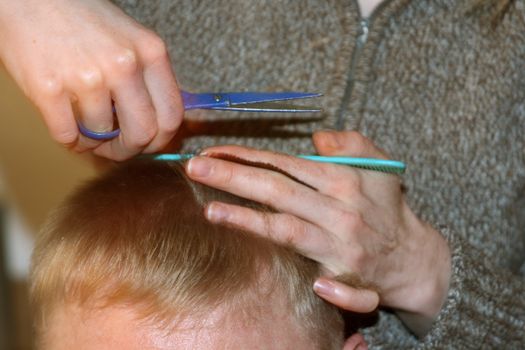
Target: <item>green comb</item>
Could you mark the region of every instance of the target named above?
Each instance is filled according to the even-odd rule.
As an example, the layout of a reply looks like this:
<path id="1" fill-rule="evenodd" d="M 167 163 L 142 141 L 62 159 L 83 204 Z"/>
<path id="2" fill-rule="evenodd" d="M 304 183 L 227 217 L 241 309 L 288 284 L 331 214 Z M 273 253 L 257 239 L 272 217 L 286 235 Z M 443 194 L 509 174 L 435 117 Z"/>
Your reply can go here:
<path id="1" fill-rule="evenodd" d="M 297 157 L 313 161 L 325 163 L 330 163 L 346 165 L 361 169 L 397 174 L 403 174 L 407 166 L 401 161 L 370 158 L 345 157 L 337 156 L 300 155 L 297 155 Z M 155 155 L 148 155 L 142 156 L 147 158 L 159 161 L 185 161 L 190 159 L 196 155 L 194 154 L 157 154 Z"/>

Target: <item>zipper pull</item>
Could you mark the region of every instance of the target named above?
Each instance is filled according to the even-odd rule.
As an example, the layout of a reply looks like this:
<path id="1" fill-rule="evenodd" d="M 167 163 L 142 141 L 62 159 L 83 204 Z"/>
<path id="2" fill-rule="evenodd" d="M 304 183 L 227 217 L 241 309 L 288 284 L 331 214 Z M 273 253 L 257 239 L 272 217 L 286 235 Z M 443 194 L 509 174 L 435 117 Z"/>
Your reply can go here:
<path id="1" fill-rule="evenodd" d="M 369 23 L 368 19 L 361 19 L 360 24 L 360 30 L 361 28 L 359 35 L 357 39 L 358 40 L 358 44 L 362 47 L 366 42 L 368 38 L 369 28 Z"/>

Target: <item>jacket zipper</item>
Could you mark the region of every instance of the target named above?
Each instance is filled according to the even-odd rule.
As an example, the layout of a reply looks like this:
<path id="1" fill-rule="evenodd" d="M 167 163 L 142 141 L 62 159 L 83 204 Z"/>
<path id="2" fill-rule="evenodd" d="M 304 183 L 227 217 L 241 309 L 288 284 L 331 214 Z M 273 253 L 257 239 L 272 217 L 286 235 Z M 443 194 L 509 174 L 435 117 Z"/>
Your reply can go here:
<path id="1" fill-rule="evenodd" d="M 340 108 L 337 114 L 336 122 L 335 126 L 337 130 L 341 130 L 344 126 L 344 116 L 347 111 L 347 106 L 349 102 L 352 95 L 353 90 L 355 83 L 355 72 L 357 64 L 362 53 L 363 48 L 368 40 L 369 26 L 369 18 L 361 18 L 360 23 L 360 29 L 356 41 L 355 47 L 352 54 L 350 69 L 348 76 L 345 90 Z"/>

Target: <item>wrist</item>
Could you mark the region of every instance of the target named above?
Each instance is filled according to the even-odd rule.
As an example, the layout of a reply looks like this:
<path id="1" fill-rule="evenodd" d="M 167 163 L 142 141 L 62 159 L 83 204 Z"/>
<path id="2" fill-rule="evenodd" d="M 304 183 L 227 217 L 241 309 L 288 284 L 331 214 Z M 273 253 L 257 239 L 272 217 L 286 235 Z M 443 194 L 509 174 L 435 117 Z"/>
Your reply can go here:
<path id="1" fill-rule="evenodd" d="M 396 308 L 398 316 L 416 335 L 421 336 L 428 332 L 443 306 L 448 294 L 451 272 L 451 253 L 447 242 L 443 236 L 430 225 L 421 221 L 413 215 L 413 227 L 414 233 L 413 248 L 415 259 L 410 262 L 413 272 L 407 276 L 411 280 L 407 283 L 402 295 L 402 301 Z"/>

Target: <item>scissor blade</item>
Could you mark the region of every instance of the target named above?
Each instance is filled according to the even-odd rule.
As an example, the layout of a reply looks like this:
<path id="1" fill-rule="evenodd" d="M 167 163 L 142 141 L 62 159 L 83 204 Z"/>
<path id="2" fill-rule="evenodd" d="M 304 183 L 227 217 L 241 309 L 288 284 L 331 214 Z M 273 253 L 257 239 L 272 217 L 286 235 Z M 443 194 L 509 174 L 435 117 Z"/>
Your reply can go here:
<path id="1" fill-rule="evenodd" d="M 316 93 L 294 92 L 235 92 L 233 93 L 225 93 L 230 101 L 230 105 L 239 105 L 246 104 L 263 102 L 282 101 L 296 99 L 301 99 L 319 97 L 323 94 Z"/>
<path id="2" fill-rule="evenodd" d="M 262 102 L 260 103 L 250 103 L 234 105 L 227 107 L 215 107 L 210 109 L 219 110 L 224 110 L 244 112 L 288 112 L 292 113 L 309 112 L 320 112 L 323 110 L 316 107 L 306 106 L 302 106 L 290 104 L 271 102 Z"/>

